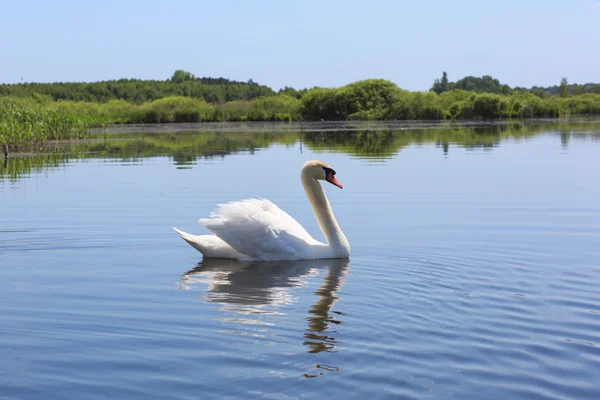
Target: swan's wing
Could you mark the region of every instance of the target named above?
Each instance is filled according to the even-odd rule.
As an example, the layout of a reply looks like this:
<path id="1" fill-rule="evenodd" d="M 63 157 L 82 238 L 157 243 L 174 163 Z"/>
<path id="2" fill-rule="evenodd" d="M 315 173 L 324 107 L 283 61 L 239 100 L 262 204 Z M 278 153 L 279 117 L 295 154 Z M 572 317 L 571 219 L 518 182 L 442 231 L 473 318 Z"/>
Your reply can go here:
<path id="1" fill-rule="evenodd" d="M 182 231 L 176 228 L 173 228 L 180 236 L 183 239 L 194 248 L 202 253 L 205 258 L 211 258 L 230 259 L 239 260 L 245 258 L 241 254 L 237 252 L 230 246 L 220 238 L 214 235 L 193 235 Z"/>
<path id="2" fill-rule="evenodd" d="M 322 244 L 312 238 L 308 232 L 293 218 L 267 199 L 248 199 L 240 201 L 222 204 L 212 213 L 210 218 L 202 218 L 199 222 L 238 252 L 258 260 L 274 260 L 303 258 L 307 256 L 311 246 Z"/>

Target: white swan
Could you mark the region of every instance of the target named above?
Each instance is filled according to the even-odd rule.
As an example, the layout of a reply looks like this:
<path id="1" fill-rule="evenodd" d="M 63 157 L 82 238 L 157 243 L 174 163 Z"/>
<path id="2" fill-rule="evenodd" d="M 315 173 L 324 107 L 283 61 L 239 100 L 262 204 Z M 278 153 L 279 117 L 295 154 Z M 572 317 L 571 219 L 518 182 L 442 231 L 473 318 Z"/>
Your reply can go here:
<path id="1" fill-rule="evenodd" d="M 317 241 L 293 218 L 267 199 L 250 199 L 218 205 L 218 209 L 211 213 L 210 218 L 199 219 L 199 223 L 215 235 L 192 235 L 173 228 L 186 242 L 202 253 L 205 258 L 219 258 L 234 259 L 243 261 L 260 260 L 268 261 L 314 259 L 349 258 L 350 247 L 347 239 L 337 223 L 328 200 L 318 180 L 325 180 L 342 189 L 342 185 L 335 178 L 336 172 L 328 165 L 319 161 L 307 161 L 301 170 L 301 181 L 321 229 L 327 241 L 327 245 Z"/>

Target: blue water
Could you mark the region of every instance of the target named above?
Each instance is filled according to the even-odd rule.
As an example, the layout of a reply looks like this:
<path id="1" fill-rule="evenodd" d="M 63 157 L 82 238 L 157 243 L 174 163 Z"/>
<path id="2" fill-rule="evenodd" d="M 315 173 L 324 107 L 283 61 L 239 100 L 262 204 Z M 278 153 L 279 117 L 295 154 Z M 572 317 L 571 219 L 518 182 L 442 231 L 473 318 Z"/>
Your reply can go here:
<path id="1" fill-rule="evenodd" d="M 600 399 L 600 130 L 596 126 L 579 133 L 540 129 L 526 138 L 500 136 L 491 144 L 466 144 L 459 139 L 442 142 L 424 139 L 393 147 L 388 143 L 370 152 L 357 152 L 356 132 L 334 143 L 326 137 L 309 142 L 287 138 L 219 150 L 218 142 L 206 154 L 195 145 L 173 150 L 141 151 L 138 155 L 94 152 L 20 170 L 0 180 L 0 399 L 179 399 L 202 398 L 237 399 L 365 398 L 464 399 Z M 268 198 L 301 222 L 314 237 L 323 238 L 299 182 L 299 169 L 307 159 L 321 159 L 333 166 L 344 189 L 325 187 L 338 221 L 353 247 L 350 260 L 241 264 L 229 261 L 202 262 L 202 256 L 171 231 L 172 226 L 197 234 L 203 231 L 196 221 L 209 214 L 217 203 L 257 196 Z M 406 132 L 395 132 L 391 140 L 401 141 Z"/>

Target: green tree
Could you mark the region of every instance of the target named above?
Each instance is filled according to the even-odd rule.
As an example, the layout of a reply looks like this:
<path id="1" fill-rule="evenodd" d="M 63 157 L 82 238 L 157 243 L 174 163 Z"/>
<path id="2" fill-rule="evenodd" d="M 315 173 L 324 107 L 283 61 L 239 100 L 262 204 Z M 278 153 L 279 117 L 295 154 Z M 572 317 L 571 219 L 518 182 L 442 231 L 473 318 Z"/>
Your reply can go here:
<path id="1" fill-rule="evenodd" d="M 195 76 L 189 72 L 187 72 L 183 70 L 176 70 L 172 76 L 171 81 L 175 83 L 183 83 L 181 82 L 187 81 L 194 80 Z"/>
<path id="2" fill-rule="evenodd" d="M 446 91 L 450 90 L 450 84 L 449 84 L 446 71 L 444 71 L 441 80 L 439 79 L 435 79 L 434 83 L 431 88 L 430 91 L 432 91 L 438 94 L 442 93 Z"/>
<path id="3" fill-rule="evenodd" d="M 460 80 L 456 81 L 452 86 L 456 89 L 463 89 L 463 90 L 480 92 L 489 93 L 495 93 L 510 94 L 512 90 L 508 85 L 502 84 L 496 79 L 488 75 L 480 77 L 468 76 Z"/>
<path id="4" fill-rule="evenodd" d="M 307 92 L 307 89 L 297 90 L 291 87 L 285 86 L 284 88 L 279 90 L 278 94 L 286 94 L 292 97 L 298 98 L 298 99 L 302 97 L 303 94 Z"/>
<path id="5" fill-rule="evenodd" d="M 566 77 L 561 78 L 561 82 L 559 92 L 560 97 L 567 98 L 565 97 L 569 97 L 569 93 L 568 82 Z"/>
<path id="6" fill-rule="evenodd" d="M 443 73 L 442 78 L 440 83 L 441 87 L 441 91 L 444 92 L 449 90 L 449 84 L 447 75 L 446 71 L 443 71 Z"/>

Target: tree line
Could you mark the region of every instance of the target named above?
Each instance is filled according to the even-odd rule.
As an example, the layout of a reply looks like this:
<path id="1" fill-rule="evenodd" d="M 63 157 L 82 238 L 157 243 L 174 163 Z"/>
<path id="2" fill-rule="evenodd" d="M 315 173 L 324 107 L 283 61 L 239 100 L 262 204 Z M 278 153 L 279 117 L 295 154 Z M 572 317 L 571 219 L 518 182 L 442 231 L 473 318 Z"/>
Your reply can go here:
<path id="1" fill-rule="evenodd" d="M 124 100 L 132 103 L 139 104 L 171 96 L 181 96 L 204 100 L 210 103 L 221 103 L 238 100 L 250 100 L 258 97 L 274 95 L 275 91 L 266 86 L 257 84 L 251 80 L 247 82 L 234 81 L 223 78 L 196 78 L 193 74 L 179 69 L 168 80 L 149 80 L 127 79 L 86 83 L 78 82 L 0 84 L 0 96 L 28 97 L 41 96 L 46 96 L 55 101 L 66 100 L 105 103 L 111 100 Z"/>
<path id="2" fill-rule="evenodd" d="M 0 96 L 25 97 L 46 97 L 54 101 L 68 100 L 101 103 L 106 103 L 112 100 L 124 100 L 137 105 L 173 96 L 187 97 L 205 101 L 212 104 L 220 104 L 232 101 L 251 100 L 261 97 L 284 94 L 297 99 L 301 98 L 312 89 L 296 89 L 287 86 L 277 92 L 267 86 L 258 84 L 251 79 L 245 82 L 223 78 L 197 77 L 193 73 L 178 69 L 168 80 L 151 80 L 125 79 L 87 83 L 83 82 L 0 84 Z M 559 85 L 544 87 L 535 86 L 529 89 L 520 87 L 513 88 L 488 75 L 480 77 L 467 76 L 454 82 L 449 81 L 447 73 L 444 71 L 440 79 L 435 79 L 430 91 L 438 94 L 458 90 L 481 93 L 490 93 L 510 95 L 515 92 L 530 92 L 541 98 L 557 95 L 563 97 L 592 93 L 600 93 L 600 84 L 569 84 L 564 77 Z"/>
<path id="3" fill-rule="evenodd" d="M 579 84 L 569 84 L 567 78 L 563 77 L 559 85 L 550 86 L 546 87 L 534 86 L 530 88 L 518 87 L 512 88 L 505 84 L 501 84 L 499 80 L 487 75 L 480 77 L 468 76 L 453 82 L 448 81 L 447 72 L 444 71 L 440 79 L 435 79 L 430 91 L 440 94 L 441 93 L 457 89 L 478 92 L 504 94 L 510 94 L 514 92 L 530 92 L 541 98 L 545 98 L 554 95 L 558 95 L 562 97 L 592 93 L 600 94 L 600 84 L 593 83 Z"/>

